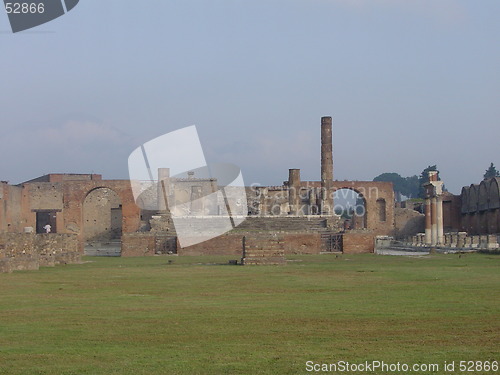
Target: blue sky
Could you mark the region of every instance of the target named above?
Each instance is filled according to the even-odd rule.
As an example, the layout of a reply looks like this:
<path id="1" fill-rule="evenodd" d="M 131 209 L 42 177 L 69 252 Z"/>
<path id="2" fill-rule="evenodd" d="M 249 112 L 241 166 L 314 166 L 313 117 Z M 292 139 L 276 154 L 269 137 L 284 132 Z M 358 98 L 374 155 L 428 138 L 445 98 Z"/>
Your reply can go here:
<path id="1" fill-rule="evenodd" d="M 177 0 L 171 1 L 81 0 L 79 5 L 64 16 L 29 31 L 11 34 L 7 16 L 0 11 L 0 127 L 2 134 L 0 152 L 0 179 L 16 183 L 50 172 L 102 173 L 105 178 L 127 178 L 127 156 L 140 144 L 168 132 L 196 123 L 207 159 L 214 162 L 231 162 L 241 166 L 246 183 L 279 184 L 288 177 L 288 168 L 301 168 L 303 179 L 319 180 L 320 116 L 329 115 L 334 117 L 334 175 L 336 179 L 370 180 L 382 172 L 397 172 L 404 176 L 418 174 L 429 164 L 437 164 L 448 188 L 458 195 L 462 186 L 478 182 L 491 161 L 500 168 L 498 141 L 500 133 L 500 1 L 402 0 Z"/>

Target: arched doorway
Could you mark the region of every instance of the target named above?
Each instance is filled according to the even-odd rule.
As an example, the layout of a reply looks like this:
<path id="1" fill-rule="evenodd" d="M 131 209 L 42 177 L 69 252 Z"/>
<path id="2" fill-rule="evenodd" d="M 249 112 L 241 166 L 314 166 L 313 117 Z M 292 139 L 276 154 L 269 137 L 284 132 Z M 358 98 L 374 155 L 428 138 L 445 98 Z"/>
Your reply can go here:
<path id="1" fill-rule="evenodd" d="M 363 195 L 350 188 L 342 188 L 335 191 L 334 196 L 334 212 L 344 220 L 344 229 L 361 229 L 366 228 L 367 222 L 366 200 Z"/>
<path id="2" fill-rule="evenodd" d="M 120 255 L 120 243 L 122 232 L 122 204 L 120 198 L 116 192 L 109 188 L 103 187 L 90 190 L 83 203 L 83 237 L 85 244 L 85 251 L 86 255 Z"/>

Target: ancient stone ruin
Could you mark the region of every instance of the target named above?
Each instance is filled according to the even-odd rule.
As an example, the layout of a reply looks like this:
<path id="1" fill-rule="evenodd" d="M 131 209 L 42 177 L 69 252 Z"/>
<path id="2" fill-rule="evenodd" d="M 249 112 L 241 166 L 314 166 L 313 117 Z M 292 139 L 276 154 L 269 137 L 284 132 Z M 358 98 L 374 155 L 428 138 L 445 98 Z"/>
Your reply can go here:
<path id="1" fill-rule="evenodd" d="M 160 188 L 149 189 L 136 201 L 129 180 L 106 180 L 97 174 L 50 174 L 16 185 L 0 182 L 0 257 L 5 271 L 15 264 L 14 269 L 36 268 L 35 264 L 44 265 L 53 254 L 54 263 L 78 261 L 80 255 L 122 256 L 183 255 L 233 255 L 247 264 L 274 262 L 280 264 L 287 254 L 303 254 L 373 252 L 378 236 L 390 236 L 420 246 L 460 245 L 464 243 L 471 247 L 486 243 L 491 248 L 495 246 L 496 233 L 500 232 L 500 216 L 499 179 L 484 180 L 481 184 L 464 187 L 459 197 L 442 191 L 438 176 L 431 173 L 429 182 L 426 186 L 427 198 L 424 205 L 396 205 L 392 183 L 367 181 L 334 181 L 332 131 L 332 117 L 322 117 L 318 133 L 321 138 L 321 175 L 319 181 L 302 181 L 300 169 L 292 168 L 288 170 L 288 179 L 278 186 L 245 186 L 247 202 L 240 202 L 232 217 L 248 217 L 230 231 L 201 243 L 185 247 L 180 246 L 177 232 L 181 229 L 185 232 L 194 231 L 198 222 L 209 217 L 215 233 L 229 218 L 223 208 L 224 202 L 214 201 L 203 205 L 197 198 L 212 194 L 220 188 L 217 179 L 200 176 L 193 171 L 184 178 L 171 178 L 168 167 L 157 170 Z M 356 205 L 346 214 L 339 211 L 339 193 L 345 191 L 356 193 Z M 165 198 L 177 203 L 174 213 L 170 211 Z M 172 220 L 172 214 L 187 220 Z M 151 207 L 147 207 L 146 201 L 156 203 Z M 52 231 L 46 233 L 47 224 Z M 491 235 L 487 239 L 477 236 Z"/>

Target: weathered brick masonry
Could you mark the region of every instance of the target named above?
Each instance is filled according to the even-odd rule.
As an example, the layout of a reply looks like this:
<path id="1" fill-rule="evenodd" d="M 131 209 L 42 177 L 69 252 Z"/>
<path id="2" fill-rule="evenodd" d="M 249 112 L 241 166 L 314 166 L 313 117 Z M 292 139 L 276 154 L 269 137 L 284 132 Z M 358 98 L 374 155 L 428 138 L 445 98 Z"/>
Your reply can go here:
<path id="1" fill-rule="evenodd" d="M 243 265 L 283 265 L 287 262 L 285 260 L 284 239 L 280 234 L 264 233 L 263 234 L 255 234 L 244 236 L 243 241 L 243 252 L 241 261 Z"/>
<path id="2" fill-rule="evenodd" d="M 0 272 L 11 272 L 17 270 L 36 270 L 43 266 L 54 266 L 58 264 L 64 264 L 79 263 L 81 259 L 81 255 L 78 248 L 78 241 L 76 235 L 66 234 L 43 234 L 21 233 L 0 233 Z"/>

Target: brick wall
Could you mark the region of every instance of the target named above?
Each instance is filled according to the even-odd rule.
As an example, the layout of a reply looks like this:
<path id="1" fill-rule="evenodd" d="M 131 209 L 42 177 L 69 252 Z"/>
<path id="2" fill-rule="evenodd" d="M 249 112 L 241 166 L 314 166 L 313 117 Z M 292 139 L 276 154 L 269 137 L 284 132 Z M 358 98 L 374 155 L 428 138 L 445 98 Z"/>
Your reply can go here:
<path id="1" fill-rule="evenodd" d="M 345 254 L 364 253 L 370 253 L 374 252 L 374 247 L 375 235 L 372 233 L 364 233 L 348 232 L 343 235 L 343 251 Z"/>
<path id="2" fill-rule="evenodd" d="M 177 252 L 180 255 L 234 255 L 241 258 L 242 252 L 242 241 L 244 234 L 242 233 L 227 233 L 204 242 L 190 246 L 185 248 L 181 248 L 178 243 Z"/>
<path id="3" fill-rule="evenodd" d="M 283 233 L 282 236 L 284 244 L 284 248 L 285 254 L 289 255 L 294 254 L 319 254 L 322 250 L 321 233 Z"/>
<path id="4" fill-rule="evenodd" d="M 155 234 L 149 233 L 124 233 L 122 236 L 122 249 L 121 256 L 125 257 L 144 256 L 151 256 L 155 254 L 156 241 Z"/>
<path id="5" fill-rule="evenodd" d="M 253 234 L 245 236 L 243 242 L 242 264 L 247 265 L 283 265 L 286 263 L 285 258 L 285 251 L 284 247 L 285 243 L 284 237 L 277 234 L 262 233 L 258 234 Z"/>

